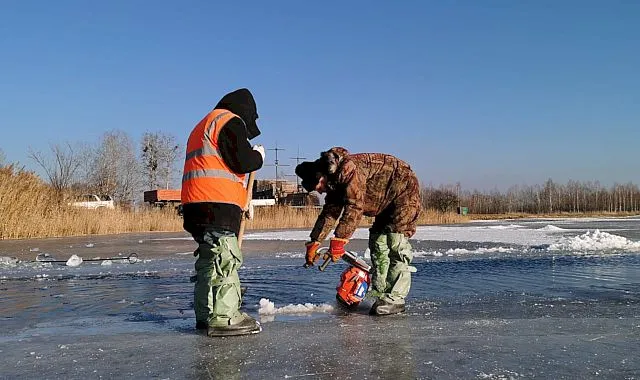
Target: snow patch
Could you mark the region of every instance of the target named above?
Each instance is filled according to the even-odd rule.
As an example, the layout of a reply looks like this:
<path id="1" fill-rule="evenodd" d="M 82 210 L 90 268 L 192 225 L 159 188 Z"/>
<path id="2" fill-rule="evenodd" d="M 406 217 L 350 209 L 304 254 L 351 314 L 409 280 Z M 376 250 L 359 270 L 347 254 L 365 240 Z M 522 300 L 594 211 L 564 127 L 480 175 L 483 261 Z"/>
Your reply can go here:
<path id="1" fill-rule="evenodd" d="M 305 256 L 305 254 L 303 253 L 295 252 L 278 252 L 275 256 L 276 258 L 280 258 L 284 257 L 289 258 L 304 258 Z"/>
<path id="2" fill-rule="evenodd" d="M 439 257 L 443 256 L 443 253 L 438 251 L 414 251 L 413 253 L 413 257 L 429 257 L 433 256 L 435 257 Z M 369 258 L 371 257 L 367 257 L 365 258 Z"/>
<path id="3" fill-rule="evenodd" d="M 504 253 L 511 252 L 511 249 L 502 247 L 484 248 L 483 247 L 473 250 L 463 249 L 465 248 L 461 248 L 449 249 L 444 253 L 448 255 L 463 254 L 475 254 L 498 253 Z"/>
<path id="4" fill-rule="evenodd" d="M 489 228 L 493 226 L 419 226 L 411 241 L 423 241 L 427 240 L 438 241 L 497 242 L 507 244 L 529 245 L 544 244 L 549 244 L 555 241 L 554 231 L 546 231 L 538 228 L 524 227 L 520 225 L 511 224 L 503 228 Z M 300 230 L 282 230 L 278 231 L 252 232 L 244 236 L 244 240 L 278 240 L 283 241 L 287 240 L 304 241 L 308 239 L 308 231 Z M 368 228 L 359 228 L 354 233 L 350 240 L 368 240 L 369 232 Z"/>
<path id="5" fill-rule="evenodd" d="M 558 242 L 550 245 L 548 250 L 553 251 L 615 251 L 640 251 L 640 242 L 635 242 L 621 236 L 615 235 L 595 229 L 595 231 L 588 231 L 581 235 L 567 238 L 563 238 Z"/>
<path id="6" fill-rule="evenodd" d="M 511 225 L 505 225 L 489 226 L 486 228 L 490 229 L 505 230 L 514 229 L 525 228 L 525 226 L 513 224 L 509 224 Z"/>
<path id="7" fill-rule="evenodd" d="M 333 311 L 333 306 L 326 304 L 322 304 L 318 305 L 310 303 L 300 304 L 292 304 L 282 307 L 276 308 L 274 302 L 270 301 L 269 299 L 261 298 L 259 302 L 259 314 L 264 315 L 287 314 L 298 314 L 321 313 L 327 313 Z"/>
<path id="8" fill-rule="evenodd" d="M 562 228 L 552 225 L 546 225 L 545 227 L 541 228 L 540 229 L 540 230 L 545 231 L 566 231 L 567 229 Z"/>

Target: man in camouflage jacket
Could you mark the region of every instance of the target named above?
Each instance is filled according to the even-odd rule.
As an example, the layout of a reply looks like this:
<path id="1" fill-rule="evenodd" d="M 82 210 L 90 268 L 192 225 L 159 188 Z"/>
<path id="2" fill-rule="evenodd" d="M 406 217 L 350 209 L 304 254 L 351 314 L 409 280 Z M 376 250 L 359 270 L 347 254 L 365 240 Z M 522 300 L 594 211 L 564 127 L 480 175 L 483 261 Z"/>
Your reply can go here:
<path id="1" fill-rule="evenodd" d="M 306 244 L 306 263 L 312 266 L 317 258 L 316 251 L 339 219 L 330 243 L 329 253 L 335 262 L 346 252 L 344 248 L 360 223 L 363 215 L 375 217 L 369 232 L 369 246 L 372 262 L 372 293 L 377 299 L 371 310 L 371 314 L 378 315 L 394 314 L 405 311 L 404 300 L 410 290 L 411 274 L 416 269 L 410 265 L 413 258 L 411 246 L 408 239 L 415 234 L 417 221 L 421 210 L 419 182 L 411 167 L 405 162 L 389 154 L 377 153 L 364 153 L 350 154 L 344 147 L 334 147 L 322 153 L 320 158 L 312 162 L 303 162 L 296 167 L 296 173 L 302 180 L 302 186 L 308 191 L 326 192 L 325 204 L 310 234 L 310 240 Z"/>

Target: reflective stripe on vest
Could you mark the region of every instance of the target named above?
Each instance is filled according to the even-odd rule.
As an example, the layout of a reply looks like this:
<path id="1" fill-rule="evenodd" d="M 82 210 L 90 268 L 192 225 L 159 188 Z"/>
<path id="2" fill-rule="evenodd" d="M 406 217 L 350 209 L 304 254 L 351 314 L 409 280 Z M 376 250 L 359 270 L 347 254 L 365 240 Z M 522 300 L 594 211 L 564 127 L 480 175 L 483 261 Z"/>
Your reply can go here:
<path id="1" fill-rule="evenodd" d="M 213 110 L 199 122 L 190 134 L 187 145 L 182 182 L 182 190 L 181 195 L 182 203 L 210 202 L 235 204 L 244 209 L 247 197 L 247 193 L 244 183 L 246 175 L 232 172 L 225 163 L 218 150 L 218 138 L 221 128 L 231 119 L 238 116 L 226 110 Z"/>

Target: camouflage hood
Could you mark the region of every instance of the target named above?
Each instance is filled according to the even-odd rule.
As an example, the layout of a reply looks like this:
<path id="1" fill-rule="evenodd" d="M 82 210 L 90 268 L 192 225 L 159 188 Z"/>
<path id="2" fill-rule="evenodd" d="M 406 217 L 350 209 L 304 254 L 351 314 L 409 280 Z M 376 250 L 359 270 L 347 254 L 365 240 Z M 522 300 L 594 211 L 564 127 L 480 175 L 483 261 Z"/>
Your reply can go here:
<path id="1" fill-rule="evenodd" d="M 350 154 L 348 150 L 342 147 L 334 147 L 321 153 L 321 157 L 316 161 L 318 166 L 318 170 L 324 174 L 330 176 L 334 176 L 339 170 L 342 165 L 347 159 Z"/>
<path id="2" fill-rule="evenodd" d="M 305 161 L 296 166 L 295 172 L 302 180 L 302 185 L 306 190 L 310 192 L 314 190 L 320 179 L 323 175 L 326 176 L 330 183 L 337 176 L 342 166 L 348 159 L 349 153 L 347 149 L 340 147 L 334 147 L 321 153 L 320 157 L 314 161 Z"/>

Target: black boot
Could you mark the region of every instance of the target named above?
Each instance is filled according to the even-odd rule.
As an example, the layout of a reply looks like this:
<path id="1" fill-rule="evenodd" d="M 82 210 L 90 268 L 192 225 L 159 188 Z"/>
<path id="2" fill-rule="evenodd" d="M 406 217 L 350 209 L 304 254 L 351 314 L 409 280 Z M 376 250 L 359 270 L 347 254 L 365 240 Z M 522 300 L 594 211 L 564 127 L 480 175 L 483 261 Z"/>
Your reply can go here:
<path id="1" fill-rule="evenodd" d="M 204 330 L 208 329 L 208 323 L 205 321 L 196 321 L 196 330 Z M 243 297 L 247 289 L 247 287 L 241 287 L 241 297 Z"/>
<path id="2" fill-rule="evenodd" d="M 207 335 L 211 337 L 226 336 L 231 336 L 252 334 L 256 334 L 262 331 L 262 328 L 260 323 L 245 313 L 243 313 L 244 319 L 238 323 L 230 325 L 222 326 L 208 326 Z"/>
<path id="3" fill-rule="evenodd" d="M 396 314 L 401 313 L 405 311 L 405 307 L 404 302 L 400 303 L 392 303 L 385 300 L 381 298 L 374 303 L 369 313 L 371 315 L 377 315 L 379 316 Z"/>

